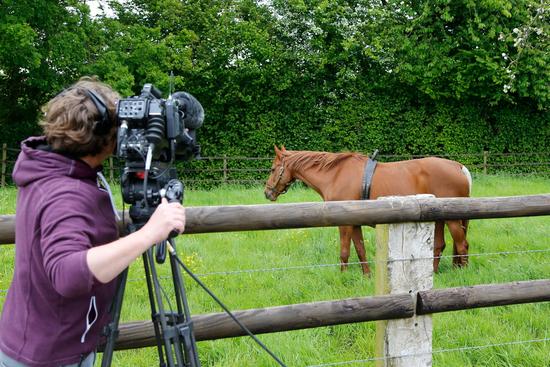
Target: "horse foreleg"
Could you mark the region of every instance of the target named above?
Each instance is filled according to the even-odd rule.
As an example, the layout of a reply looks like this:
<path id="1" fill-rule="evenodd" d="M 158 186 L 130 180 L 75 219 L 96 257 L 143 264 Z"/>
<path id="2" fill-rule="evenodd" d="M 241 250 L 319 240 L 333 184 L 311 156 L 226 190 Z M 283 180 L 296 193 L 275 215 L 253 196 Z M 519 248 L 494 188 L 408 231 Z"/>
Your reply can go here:
<path id="1" fill-rule="evenodd" d="M 350 253 L 350 245 L 353 226 L 339 226 L 340 240 L 340 253 L 341 267 L 341 271 L 347 270 L 349 257 Z"/>
<path id="2" fill-rule="evenodd" d="M 366 257 L 366 253 L 361 226 L 353 226 L 352 234 L 352 238 L 359 260 L 361 263 L 362 270 L 364 275 L 370 275 L 370 270 L 367 261 Z"/>
<path id="3" fill-rule="evenodd" d="M 438 221 L 435 223 L 434 246 L 434 259 L 433 266 L 434 272 L 438 272 L 438 269 L 441 255 L 446 246 L 444 236 L 444 221 Z"/>
<path id="4" fill-rule="evenodd" d="M 458 220 L 453 221 L 446 221 L 450 232 L 453 239 L 453 254 L 455 255 L 453 258 L 453 266 L 463 267 L 468 265 L 468 251 L 469 245 L 466 239 L 466 229 L 462 225 L 462 221 Z"/>

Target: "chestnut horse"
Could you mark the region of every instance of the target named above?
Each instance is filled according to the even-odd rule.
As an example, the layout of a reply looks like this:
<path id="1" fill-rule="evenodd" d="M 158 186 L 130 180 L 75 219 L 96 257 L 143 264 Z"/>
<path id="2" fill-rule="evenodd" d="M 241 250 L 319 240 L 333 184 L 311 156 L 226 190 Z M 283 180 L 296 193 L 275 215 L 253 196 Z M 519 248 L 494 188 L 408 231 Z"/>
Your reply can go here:
<path id="1" fill-rule="evenodd" d="M 275 146 L 275 156 L 265 188 L 265 197 L 274 202 L 280 194 L 284 194 L 295 180 L 300 180 L 320 194 L 324 201 L 358 200 L 362 199 L 365 165 L 369 157 L 358 153 L 337 153 L 306 151 L 291 151 L 284 148 L 279 149 Z M 382 196 L 400 196 L 420 194 L 432 194 L 437 197 L 468 197 L 471 192 L 472 179 L 468 169 L 460 163 L 450 160 L 434 157 L 377 164 L 372 177 L 368 199 L 375 199 Z M 364 274 L 369 274 L 370 270 L 367 262 L 361 226 L 339 226 L 341 251 L 340 249 L 341 270 L 346 270 L 350 253 L 350 241 L 353 241 Z M 468 220 L 450 220 L 446 222 L 453 240 L 453 265 L 461 267 L 467 265 L 468 244 L 466 237 Z M 437 221 L 435 225 L 434 248 L 434 271 L 438 270 L 440 256 L 445 247 L 444 230 L 445 221 Z"/>

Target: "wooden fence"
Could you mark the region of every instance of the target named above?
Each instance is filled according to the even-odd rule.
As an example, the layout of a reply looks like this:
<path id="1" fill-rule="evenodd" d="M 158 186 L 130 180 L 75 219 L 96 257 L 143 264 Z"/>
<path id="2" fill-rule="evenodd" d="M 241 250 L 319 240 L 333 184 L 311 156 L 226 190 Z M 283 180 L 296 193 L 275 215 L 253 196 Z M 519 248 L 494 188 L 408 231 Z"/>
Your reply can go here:
<path id="1" fill-rule="evenodd" d="M 269 174 L 272 157 L 238 157 L 222 156 L 218 157 L 204 157 L 199 160 L 177 163 L 178 177 L 183 177 L 187 185 L 202 187 L 223 184 L 263 184 Z M 472 173 L 489 174 L 504 172 L 515 174 L 531 174 L 550 175 L 550 152 L 508 153 L 491 153 L 487 151 L 476 153 L 461 153 L 442 155 L 438 156 L 459 161 L 467 165 Z M 11 182 L 11 174 L 19 149 L 9 148 L 4 142 L 1 154 L 0 186 L 2 187 Z M 106 177 L 112 182 L 118 180 L 122 165 L 116 158 L 110 158 L 104 168 Z M 420 155 L 400 155 L 378 154 L 378 160 L 384 162 L 413 159 L 426 156 L 426 154 Z"/>
<path id="2" fill-rule="evenodd" d="M 273 204 L 186 207 L 187 216 L 185 234 L 300 228 L 325 227 L 347 225 L 370 225 L 424 221 L 433 221 L 445 219 L 482 219 L 550 215 L 550 194 L 536 195 L 478 198 L 434 198 L 410 199 L 405 201 L 361 200 L 322 202 Z M 0 244 L 13 244 L 15 236 L 15 215 L 0 215 Z M 129 217 L 125 215 L 127 223 Z"/>
<path id="3" fill-rule="evenodd" d="M 392 366 L 422 366 L 431 364 L 431 314 L 442 312 L 534 302 L 550 301 L 550 279 L 432 290 L 433 221 L 447 219 L 478 219 L 550 215 L 550 194 L 539 195 L 483 198 L 438 198 L 422 196 L 383 198 L 379 200 L 281 204 L 188 207 L 186 234 L 198 233 L 353 225 L 377 225 L 377 261 L 383 260 L 388 265 L 377 267 L 377 296 L 291 305 L 235 312 L 236 316 L 254 333 L 267 333 L 357 322 L 381 320 L 377 327 L 377 350 L 381 361 L 391 360 Z M 197 341 L 246 335 L 225 313 L 192 316 Z M 155 345 L 155 333 L 150 321 L 122 324 L 115 349 L 136 348 Z M 0 216 L 0 244 L 14 243 L 14 216 Z M 398 261 L 406 261 L 407 277 L 403 277 L 404 264 L 397 272 L 391 266 Z M 420 351 L 412 356 L 406 350 Z"/>

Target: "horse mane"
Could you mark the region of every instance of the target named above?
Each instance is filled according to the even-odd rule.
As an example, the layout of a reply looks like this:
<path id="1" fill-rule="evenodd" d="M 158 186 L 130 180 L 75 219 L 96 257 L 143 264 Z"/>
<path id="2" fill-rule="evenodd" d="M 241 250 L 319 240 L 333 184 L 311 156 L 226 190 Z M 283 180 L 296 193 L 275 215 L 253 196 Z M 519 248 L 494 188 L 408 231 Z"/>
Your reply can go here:
<path id="1" fill-rule="evenodd" d="M 287 164 L 297 170 L 305 169 L 316 166 L 320 169 L 332 168 L 333 167 L 344 160 L 351 158 L 363 160 L 366 157 L 360 153 L 352 152 L 335 153 L 329 152 L 303 151 L 288 151 L 284 156 L 287 160 Z"/>

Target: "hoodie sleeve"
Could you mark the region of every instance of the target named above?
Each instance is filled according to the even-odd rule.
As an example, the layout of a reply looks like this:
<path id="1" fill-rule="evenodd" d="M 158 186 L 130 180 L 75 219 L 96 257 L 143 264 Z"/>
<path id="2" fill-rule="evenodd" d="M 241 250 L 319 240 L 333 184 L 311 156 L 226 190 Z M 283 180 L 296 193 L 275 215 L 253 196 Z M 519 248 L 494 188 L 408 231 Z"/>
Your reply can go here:
<path id="1" fill-rule="evenodd" d="M 93 276 L 86 263 L 87 250 L 93 246 L 92 240 L 95 231 L 94 224 L 94 210 L 89 206 L 94 204 L 80 195 L 73 193 L 65 193 L 48 202 L 44 207 L 41 219 L 41 247 L 44 269 L 54 289 L 61 295 L 65 297 L 74 297 L 90 292 L 93 284 Z"/>

